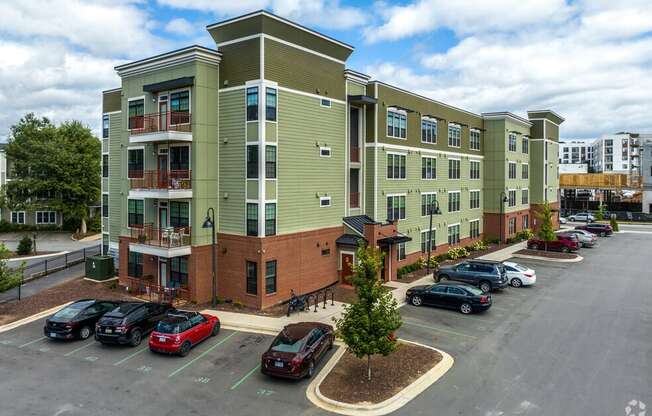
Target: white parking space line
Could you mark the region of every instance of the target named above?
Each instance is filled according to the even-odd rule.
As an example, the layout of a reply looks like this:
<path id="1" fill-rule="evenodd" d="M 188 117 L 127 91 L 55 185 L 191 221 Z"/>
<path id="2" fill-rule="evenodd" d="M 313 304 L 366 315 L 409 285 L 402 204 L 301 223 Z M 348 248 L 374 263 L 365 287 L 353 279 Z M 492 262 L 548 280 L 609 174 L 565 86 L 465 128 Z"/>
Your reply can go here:
<path id="1" fill-rule="evenodd" d="M 21 345 L 17 348 L 22 348 L 36 343 L 45 339 L 47 338 L 44 336 L 39 338 Z"/>
<path id="2" fill-rule="evenodd" d="M 71 351 L 63 355 L 66 356 L 66 357 L 71 355 L 86 348 L 95 344 L 95 341 L 91 341 L 86 344 Z"/>
<path id="3" fill-rule="evenodd" d="M 179 373 L 192 364 L 207 354 L 211 351 L 218 347 L 233 336 L 239 332 L 234 332 L 229 335 L 215 344 L 187 363 L 170 373 L 168 377 L 172 377 Z"/>
<path id="4" fill-rule="evenodd" d="M 429 329 L 436 331 L 450 334 L 468 338 L 473 339 L 477 339 L 478 337 L 471 335 L 465 334 L 458 332 L 434 326 L 421 324 L 405 320 L 404 319 L 403 323 L 409 325 L 422 328 Z"/>
<path id="5" fill-rule="evenodd" d="M 145 346 L 139 350 L 114 363 L 114 366 L 118 366 L 123 363 L 136 356 L 148 349 L 149 349 L 149 346 Z"/>

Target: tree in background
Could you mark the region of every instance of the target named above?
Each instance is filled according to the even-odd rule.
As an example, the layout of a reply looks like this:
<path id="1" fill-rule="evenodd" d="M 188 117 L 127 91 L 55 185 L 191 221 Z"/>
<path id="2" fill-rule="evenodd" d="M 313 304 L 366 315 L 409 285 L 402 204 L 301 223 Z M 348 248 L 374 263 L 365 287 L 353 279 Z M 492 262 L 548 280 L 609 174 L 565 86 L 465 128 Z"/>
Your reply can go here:
<path id="1" fill-rule="evenodd" d="M 12 180 L 6 185 L 6 203 L 11 209 L 30 210 L 49 209 L 59 211 L 64 218 L 76 220 L 82 233 L 86 233 L 86 223 L 89 213 L 88 207 L 98 201 L 100 194 L 100 177 L 101 143 L 91 132 L 89 128 L 76 121 L 66 122 L 57 127 L 44 117 L 40 119 L 30 112 L 11 128 L 11 136 L 5 150 L 11 168 L 10 172 Z"/>
<path id="2" fill-rule="evenodd" d="M 0 292 L 3 292 L 17 286 L 21 283 L 23 271 L 25 266 L 25 262 L 22 262 L 21 266 L 16 269 L 13 269 L 8 266 L 6 260 L 9 256 L 10 252 L 5 246 L 4 244 L 0 244 Z"/>
<path id="3" fill-rule="evenodd" d="M 357 251 L 356 256 L 359 263 L 353 266 L 354 272 L 352 280 L 358 299 L 355 303 L 345 306 L 341 319 L 335 319 L 338 335 L 343 339 L 349 350 L 359 358 L 367 357 L 367 379 L 371 381 L 371 356 L 377 354 L 388 355 L 396 349 L 396 340 L 393 334 L 401 325 L 401 319 L 397 303 L 389 290 L 383 286 L 379 275 L 379 271 L 383 264 L 383 257 L 380 251 L 372 247 L 360 246 Z"/>
<path id="4" fill-rule="evenodd" d="M 610 217 L 610 224 L 614 232 L 618 232 L 619 230 L 619 226 L 615 214 L 612 214 Z"/>
<path id="5" fill-rule="evenodd" d="M 538 216 L 541 222 L 540 228 L 537 232 L 538 237 L 545 242 L 545 251 L 547 251 L 548 246 L 548 242 L 557 240 L 556 233 L 555 235 L 552 220 L 552 210 L 549 205 L 547 200 Z"/>

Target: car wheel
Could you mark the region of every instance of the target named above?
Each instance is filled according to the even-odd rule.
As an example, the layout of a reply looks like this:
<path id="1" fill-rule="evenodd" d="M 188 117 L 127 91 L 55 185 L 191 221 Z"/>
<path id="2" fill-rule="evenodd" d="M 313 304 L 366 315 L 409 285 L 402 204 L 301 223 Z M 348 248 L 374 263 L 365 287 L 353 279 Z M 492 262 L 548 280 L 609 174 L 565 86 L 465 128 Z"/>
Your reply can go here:
<path id="1" fill-rule="evenodd" d="M 217 336 L 220 330 L 220 323 L 218 320 L 213 327 L 211 332 L 211 336 Z"/>
<path id="2" fill-rule="evenodd" d="M 89 326 L 85 326 L 81 328 L 79 333 L 80 339 L 85 340 L 90 336 L 92 332 L 90 327 Z"/>
<path id="3" fill-rule="evenodd" d="M 489 282 L 485 281 L 484 281 L 480 283 L 479 287 L 483 292 L 487 293 L 491 291 L 491 285 Z"/>
<path id="4" fill-rule="evenodd" d="M 538 250 L 539 248 L 538 249 L 538 244 L 532 244 L 530 247 L 530 249 L 534 250 Z"/>
<path id="5" fill-rule="evenodd" d="M 182 358 L 183 357 L 187 356 L 191 348 L 191 345 L 189 341 L 185 341 L 181 346 L 179 350 L 179 354 Z"/>
<path id="6" fill-rule="evenodd" d="M 600 235 L 601 237 L 605 237 L 606 235 L 606 233 L 605 232 L 601 232 Z"/>
<path id="7" fill-rule="evenodd" d="M 412 305 L 416 306 L 420 306 L 422 305 L 422 301 L 421 297 L 417 295 L 418 296 L 412 296 L 410 300 L 412 304 Z"/>
<path id="8" fill-rule="evenodd" d="M 439 282 L 444 282 L 449 280 L 449 277 L 447 275 L 443 275 L 439 277 Z"/>
<path id="9" fill-rule="evenodd" d="M 468 314 L 472 313 L 472 308 L 470 304 L 465 302 L 466 303 L 462 303 L 460 307 L 460 312 L 463 314 Z"/>
<path id="10" fill-rule="evenodd" d="M 511 286 L 517 288 L 522 286 L 522 281 L 518 278 L 513 278 L 510 282 Z"/>
<path id="11" fill-rule="evenodd" d="M 133 347 L 139 346 L 142 340 L 142 334 L 140 330 L 136 329 L 132 331 L 130 339 L 130 345 Z"/>
<path id="12" fill-rule="evenodd" d="M 562 247 L 561 250 L 562 253 L 568 253 L 569 251 L 568 247 Z"/>
<path id="13" fill-rule="evenodd" d="M 306 378 L 312 378 L 312 377 L 314 374 L 315 368 L 314 361 L 310 361 L 308 368 L 308 372 L 307 373 Z"/>
<path id="14" fill-rule="evenodd" d="M 328 350 L 332 350 L 334 345 L 334 337 L 335 336 L 331 337 L 328 347 Z"/>
<path id="15" fill-rule="evenodd" d="M 575 217 L 572 216 L 567 219 L 570 221 L 575 222 Z"/>

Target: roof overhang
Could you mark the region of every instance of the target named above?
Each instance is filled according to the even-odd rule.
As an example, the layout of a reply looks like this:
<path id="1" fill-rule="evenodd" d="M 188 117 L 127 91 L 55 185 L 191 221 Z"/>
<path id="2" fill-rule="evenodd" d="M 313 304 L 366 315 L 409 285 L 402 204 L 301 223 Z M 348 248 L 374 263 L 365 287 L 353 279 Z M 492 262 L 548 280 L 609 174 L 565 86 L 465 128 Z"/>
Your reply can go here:
<path id="1" fill-rule="evenodd" d="M 539 119 L 543 118 L 548 120 L 558 125 L 563 123 L 565 120 L 563 117 L 551 110 L 532 110 L 527 112 L 530 119 Z"/>
<path id="2" fill-rule="evenodd" d="M 394 236 L 385 237 L 376 241 L 380 245 L 388 245 L 404 243 L 410 241 L 412 241 L 412 238 L 402 234 L 398 234 Z"/>
<path id="3" fill-rule="evenodd" d="M 517 124 L 530 128 L 533 124 L 529 121 L 512 113 L 508 112 L 492 112 L 490 113 L 482 113 L 483 119 L 488 120 L 508 120 Z"/>
<path id="4" fill-rule="evenodd" d="M 348 95 L 347 100 L 349 104 L 360 105 L 373 105 L 377 104 L 378 100 L 377 99 L 370 96 L 364 95 Z"/>
<path id="5" fill-rule="evenodd" d="M 216 50 L 197 45 L 188 47 L 125 64 L 116 66 L 115 69 L 120 77 L 126 77 L 149 72 L 170 66 L 182 64 L 190 62 L 201 62 L 217 66 L 221 60 L 221 53 Z"/>
<path id="6" fill-rule="evenodd" d="M 178 78 L 161 82 L 149 84 L 143 86 L 143 91 L 146 92 L 155 93 L 161 91 L 166 91 L 188 86 L 192 86 L 194 83 L 194 76 Z"/>

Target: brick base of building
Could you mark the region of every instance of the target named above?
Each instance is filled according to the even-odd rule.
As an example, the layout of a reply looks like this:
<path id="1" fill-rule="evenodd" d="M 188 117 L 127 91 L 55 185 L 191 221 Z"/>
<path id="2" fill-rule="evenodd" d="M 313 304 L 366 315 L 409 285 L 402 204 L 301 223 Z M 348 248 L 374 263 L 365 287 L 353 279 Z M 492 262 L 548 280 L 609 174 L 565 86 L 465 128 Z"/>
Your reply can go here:
<path id="1" fill-rule="evenodd" d="M 445 244 L 434 247 L 431 252 L 431 256 L 436 256 L 447 253 L 451 247 L 465 247 L 473 244 L 478 241 L 482 241 L 484 238 L 484 234 L 482 234 L 476 238 L 465 238 L 461 240 L 459 244 L 451 245 Z M 412 264 L 416 262 L 421 258 L 426 259 L 429 253 L 425 252 L 418 251 L 411 253 L 407 254 L 405 259 L 398 262 L 398 268 L 403 267 Z"/>
<path id="2" fill-rule="evenodd" d="M 530 208 L 522 210 L 502 214 L 496 213 L 484 213 L 484 233 L 488 239 L 498 239 L 502 237 L 503 241 L 513 237 L 526 228 L 532 229 L 533 216 Z M 516 226 L 514 232 L 510 233 L 509 226 L 509 220 L 516 217 Z M 528 216 L 528 227 L 523 227 L 523 217 Z"/>
<path id="3" fill-rule="evenodd" d="M 534 231 L 538 230 L 540 225 L 540 221 L 538 217 L 544 206 L 544 204 L 531 204 L 530 208 L 532 221 L 532 228 Z M 559 201 L 555 202 L 549 203 L 549 205 L 552 211 L 552 223 L 554 229 L 559 229 L 560 227 L 559 219 L 561 206 Z"/>

